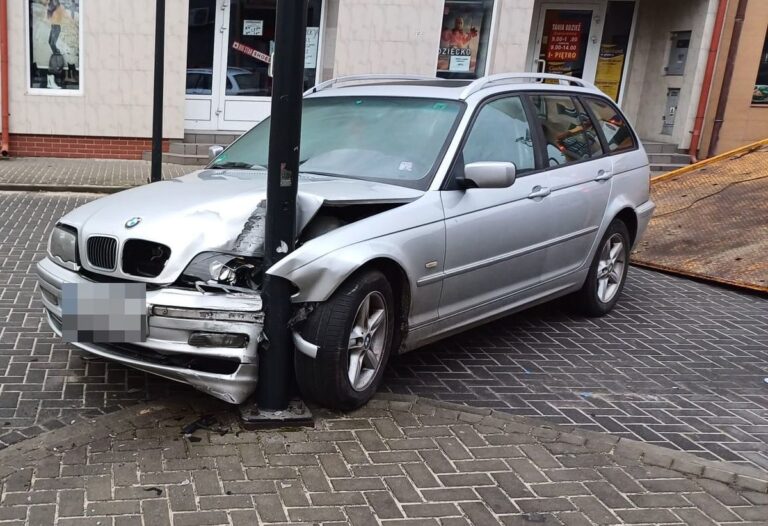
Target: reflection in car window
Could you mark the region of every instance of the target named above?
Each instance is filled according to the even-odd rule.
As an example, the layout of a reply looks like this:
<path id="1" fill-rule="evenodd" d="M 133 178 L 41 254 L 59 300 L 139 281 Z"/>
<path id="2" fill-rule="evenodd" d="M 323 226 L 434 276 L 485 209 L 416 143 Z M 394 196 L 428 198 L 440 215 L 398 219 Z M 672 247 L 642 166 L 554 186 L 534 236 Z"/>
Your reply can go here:
<path id="1" fill-rule="evenodd" d="M 482 107 L 470 132 L 463 150 L 463 159 L 465 164 L 482 161 L 511 162 L 515 164 L 518 173 L 533 169 L 535 165 L 533 144 L 529 125 L 520 97 L 509 97 L 491 102 Z"/>
<path id="2" fill-rule="evenodd" d="M 585 102 L 594 113 L 608 145 L 609 151 L 615 151 L 626 150 L 634 148 L 634 142 L 632 134 L 623 117 L 615 107 L 606 101 L 590 98 L 586 98 Z"/>
<path id="3" fill-rule="evenodd" d="M 302 172 L 374 180 L 418 188 L 426 188 L 443 148 L 451 133 L 463 106 L 461 102 L 426 98 L 384 97 L 350 97 L 308 98 L 303 105 L 300 161 Z M 216 159 L 212 165 L 268 166 L 269 118 L 247 133 Z"/>
<path id="4" fill-rule="evenodd" d="M 591 158 L 602 154 L 602 149 L 593 123 L 580 103 L 568 96 L 540 95 L 532 95 L 531 99 L 545 138 L 547 162 L 549 166 L 558 166 Z"/>

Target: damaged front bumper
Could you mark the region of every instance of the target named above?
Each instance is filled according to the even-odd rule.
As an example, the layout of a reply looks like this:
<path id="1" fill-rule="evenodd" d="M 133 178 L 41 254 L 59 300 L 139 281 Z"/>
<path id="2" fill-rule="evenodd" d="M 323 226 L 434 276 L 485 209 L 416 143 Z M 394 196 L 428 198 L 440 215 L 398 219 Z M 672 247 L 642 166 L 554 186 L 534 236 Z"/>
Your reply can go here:
<path id="1" fill-rule="evenodd" d="M 147 290 L 148 322 L 148 338 L 142 343 L 73 343 L 80 349 L 138 369 L 188 384 L 219 399 L 235 404 L 244 402 L 256 389 L 258 366 L 258 346 L 262 337 L 263 323 L 262 301 L 258 294 L 208 293 L 167 287 L 155 290 Z M 88 279 L 77 273 L 63 268 L 47 258 L 37 263 L 37 271 L 48 323 L 57 335 L 62 335 L 61 289 L 64 283 L 88 283 Z M 238 348 L 189 345 L 190 337 L 195 333 L 232 334 L 248 336 L 243 346 Z"/>

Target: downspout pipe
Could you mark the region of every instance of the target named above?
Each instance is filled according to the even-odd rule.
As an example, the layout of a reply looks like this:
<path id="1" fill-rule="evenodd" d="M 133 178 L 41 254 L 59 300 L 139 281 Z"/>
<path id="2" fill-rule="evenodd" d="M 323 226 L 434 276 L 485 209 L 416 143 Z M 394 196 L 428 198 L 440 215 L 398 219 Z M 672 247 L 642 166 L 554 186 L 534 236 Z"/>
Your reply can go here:
<path id="1" fill-rule="evenodd" d="M 7 0 L 0 0 L 0 96 L 2 136 L 0 143 L 0 155 L 5 158 L 9 156 L 10 145 L 9 130 L 9 63 L 8 59 L 9 55 L 8 48 L 8 21 L 7 10 L 8 4 Z"/>
<path id="2" fill-rule="evenodd" d="M 728 3 L 728 0 L 719 0 L 715 22 L 713 29 L 701 92 L 699 98 L 696 116 L 689 151 L 690 158 L 692 163 L 698 162 L 698 153 L 704 124 L 704 120 L 707 108 L 712 85 L 717 56 L 722 35 Z"/>
<path id="3" fill-rule="evenodd" d="M 737 55 L 747 8 L 747 0 L 739 0 L 735 20 L 734 27 L 723 76 L 723 81 L 716 111 L 708 153 L 709 157 L 715 154 L 724 120 L 726 108 L 730 91 L 732 79 L 734 72 L 736 59 Z"/>

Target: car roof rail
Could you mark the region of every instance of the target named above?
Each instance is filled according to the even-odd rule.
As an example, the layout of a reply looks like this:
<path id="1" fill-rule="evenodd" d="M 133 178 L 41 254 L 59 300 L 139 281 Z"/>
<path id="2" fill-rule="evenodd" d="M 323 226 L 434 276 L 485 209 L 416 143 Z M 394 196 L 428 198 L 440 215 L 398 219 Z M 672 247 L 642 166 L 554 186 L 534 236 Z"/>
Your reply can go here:
<path id="1" fill-rule="evenodd" d="M 588 82 L 578 78 L 570 76 L 558 74 L 530 72 L 522 72 L 520 73 L 503 73 L 482 77 L 474 81 L 465 88 L 461 94 L 460 98 L 464 99 L 481 90 L 494 85 L 518 83 L 527 79 L 540 83 L 545 80 L 556 80 L 560 84 L 571 85 L 590 89 L 597 90 L 596 86 Z"/>
<path id="2" fill-rule="evenodd" d="M 337 77 L 323 82 L 314 86 L 305 92 L 304 95 L 308 95 L 312 93 L 316 93 L 323 90 L 332 88 L 337 84 L 348 82 L 364 82 L 368 81 L 372 82 L 393 81 L 432 81 L 439 80 L 437 77 L 420 75 L 398 74 L 368 74 L 366 75 L 358 75 Z"/>

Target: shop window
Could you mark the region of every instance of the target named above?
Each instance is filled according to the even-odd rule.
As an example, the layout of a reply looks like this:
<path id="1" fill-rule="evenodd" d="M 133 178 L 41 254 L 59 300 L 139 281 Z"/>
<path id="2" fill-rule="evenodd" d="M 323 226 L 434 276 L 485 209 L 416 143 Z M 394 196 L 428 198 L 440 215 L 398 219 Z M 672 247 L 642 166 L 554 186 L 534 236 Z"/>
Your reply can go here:
<path id="1" fill-rule="evenodd" d="M 629 48 L 629 40 L 635 8 L 635 2 L 617 1 L 612 1 L 608 4 L 595 78 L 595 85 L 602 91 L 615 101 L 619 101 L 620 90 Z"/>
<path id="2" fill-rule="evenodd" d="M 81 52 L 81 0 L 26 0 L 28 9 L 27 13 L 29 65 L 29 87 L 33 90 L 44 90 L 48 95 L 60 92 L 77 92 L 81 90 L 80 67 L 82 57 Z"/>
<path id="3" fill-rule="evenodd" d="M 492 24 L 493 8 L 494 0 L 446 0 L 444 5 L 443 18 L 438 55 L 437 72 L 437 77 L 456 79 L 474 79 L 484 76 L 489 44 L 489 40 Z"/>
<path id="4" fill-rule="evenodd" d="M 768 34 L 767 32 L 760 58 L 757 77 L 755 82 L 755 86 L 752 98 L 752 104 L 764 106 L 768 106 Z"/>

